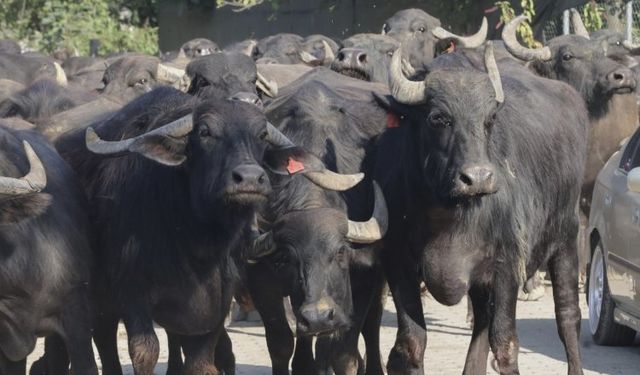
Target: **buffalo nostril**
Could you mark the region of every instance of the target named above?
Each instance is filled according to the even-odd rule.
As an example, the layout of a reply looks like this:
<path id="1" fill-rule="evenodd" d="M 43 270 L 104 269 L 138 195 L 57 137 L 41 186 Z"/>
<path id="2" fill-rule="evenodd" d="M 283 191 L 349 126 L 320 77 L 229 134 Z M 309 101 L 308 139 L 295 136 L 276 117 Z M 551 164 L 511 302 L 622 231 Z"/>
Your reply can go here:
<path id="1" fill-rule="evenodd" d="M 258 182 L 260 184 L 264 184 L 266 180 L 266 177 L 263 173 L 260 177 L 259 175 Z"/>
<path id="2" fill-rule="evenodd" d="M 461 173 L 459 177 L 459 179 L 463 184 L 467 186 L 471 186 L 473 185 L 473 181 L 471 177 L 464 173 Z"/>
<path id="3" fill-rule="evenodd" d="M 235 183 L 242 183 L 243 179 L 243 176 L 239 173 L 234 171 L 233 173 L 232 171 L 232 178 Z"/>
<path id="4" fill-rule="evenodd" d="M 614 73 L 613 77 L 614 79 L 615 80 L 620 81 L 624 79 L 624 75 L 620 73 Z"/>
<path id="5" fill-rule="evenodd" d="M 339 52 L 337 56 L 338 61 L 344 61 L 345 59 L 345 54 L 343 52 Z"/>
<path id="6" fill-rule="evenodd" d="M 360 63 L 366 63 L 367 59 L 367 55 L 364 53 L 360 54 L 359 54 L 357 58 Z"/>
<path id="7" fill-rule="evenodd" d="M 327 312 L 327 317 L 328 321 L 333 321 L 335 313 L 334 309 L 333 308 L 331 309 Z"/>

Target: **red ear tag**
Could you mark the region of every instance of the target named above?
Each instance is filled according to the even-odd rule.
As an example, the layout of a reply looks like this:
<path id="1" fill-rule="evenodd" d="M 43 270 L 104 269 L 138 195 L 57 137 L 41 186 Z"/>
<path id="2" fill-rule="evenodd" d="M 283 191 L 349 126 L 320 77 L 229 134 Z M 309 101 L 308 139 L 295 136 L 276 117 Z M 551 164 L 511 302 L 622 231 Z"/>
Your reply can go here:
<path id="1" fill-rule="evenodd" d="M 455 51 L 456 47 L 454 42 L 452 41 L 449 46 L 444 52 L 447 53 L 451 53 Z"/>
<path id="2" fill-rule="evenodd" d="M 388 114 L 387 112 L 387 128 L 396 128 L 400 127 L 400 119 L 394 114 L 389 112 Z"/>
<path id="3" fill-rule="evenodd" d="M 296 173 L 304 170 L 305 168 L 302 162 L 300 162 L 290 157 L 288 159 L 288 163 L 286 168 L 289 174 L 292 175 Z"/>

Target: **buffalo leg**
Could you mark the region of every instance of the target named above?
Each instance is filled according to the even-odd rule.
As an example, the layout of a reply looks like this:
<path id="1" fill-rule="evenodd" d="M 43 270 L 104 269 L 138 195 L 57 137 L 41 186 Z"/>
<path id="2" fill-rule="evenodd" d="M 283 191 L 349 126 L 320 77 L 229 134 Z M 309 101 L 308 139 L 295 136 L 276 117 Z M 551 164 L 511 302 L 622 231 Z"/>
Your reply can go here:
<path id="1" fill-rule="evenodd" d="M 362 333 L 365 344 L 366 356 L 365 375 L 384 375 L 380 351 L 380 328 L 382 316 L 386 299 L 383 293 L 386 293 L 385 283 L 381 274 L 378 287 L 374 292 L 373 297 L 362 328 Z"/>
<path id="2" fill-rule="evenodd" d="M 68 355 L 64 341 L 58 334 L 53 334 L 45 338 L 45 353 L 42 357 L 32 364 L 28 375 L 62 375 L 69 374 L 69 362 Z"/>
<path id="3" fill-rule="evenodd" d="M 0 350 L 0 375 L 24 375 L 26 371 L 26 359 L 21 360 L 16 362 L 10 361 Z"/>
<path id="4" fill-rule="evenodd" d="M 217 368 L 221 370 L 226 375 L 234 375 L 236 362 L 235 357 L 233 351 L 232 342 L 226 330 L 227 329 L 222 328 L 222 331 L 218 340 L 217 344 L 215 348 L 215 364 Z"/>
<path id="5" fill-rule="evenodd" d="M 470 305 L 473 312 L 474 322 L 472 336 L 465 363 L 465 367 L 463 373 L 465 375 L 485 375 L 487 372 L 486 367 L 488 354 L 490 349 L 489 344 L 489 328 L 491 313 L 490 309 L 491 297 L 487 287 L 473 286 L 469 291 L 469 295 Z"/>
<path id="6" fill-rule="evenodd" d="M 395 343 L 389 355 L 387 366 L 389 375 L 402 374 L 418 375 L 424 373 L 423 363 L 424 353 L 426 346 L 426 325 L 424 320 L 419 281 L 415 269 L 415 263 L 412 268 L 408 265 L 401 266 L 397 257 L 386 256 L 385 260 L 387 277 L 397 311 L 397 318 L 398 328 Z"/>
<path id="7" fill-rule="evenodd" d="M 101 361 L 103 375 L 122 375 L 123 373 L 119 358 L 117 344 L 117 333 L 119 318 L 115 315 L 102 312 L 94 315 L 93 330 L 94 328 L 93 336 Z"/>
<path id="8" fill-rule="evenodd" d="M 72 371 L 77 374 L 97 375 L 98 371 L 94 355 L 92 344 L 92 327 L 91 316 L 88 308 L 89 304 L 84 289 L 79 289 L 66 307 L 62 317 L 63 337 L 65 342 Z"/>
<path id="9" fill-rule="evenodd" d="M 489 333 L 489 342 L 499 368 L 500 375 L 512 375 L 519 374 L 517 359 L 518 357 L 519 345 L 516 328 L 516 308 L 519 285 L 517 278 L 510 269 L 503 269 L 508 267 L 496 268 L 493 284 L 492 302 L 494 302 L 492 318 L 490 322 Z M 474 326 L 481 326 L 480 322 L 476 321 L 480 318 L 476 316 Z"/>
<path id="10" fill-rule="evenodd" d="M 578 293 L 578 257 L 575 248 L 575 244 L 559 249 L 549 261 L 548 265 L 553 288 L 553 294 L 557 327 L 560 338 L 564 345 L 568 362 L 568 374 L 573 375 L 583 373 L 581 365 L 579 342 L 580 324 L 581 314 L 579 306 Z"/>
<path id="11" fill-rule="evenodd" d="M 197 336 L 181 336 L 180 340 L 185 357 L 184 375 L 216 375 L 220 374 L 215 364 L 217 360 L 215 357 L 217 341 L 220 333 L 213 333 Z"/>
<path id="12" fill-rule="evenodd" d="M 267 267 L 261 264 L 252 265 L 247 273 L 248 282 L 247 285 L 254 303 L 261 316 L 265 329 L 265 335 L 272 365 L 272 371 L 273 375 L 289 375 L 289 362 L 293 353 L 294 347 L 294 342 L 293 335 L 287 321 L 283 303 L 282 292 L 277 286 L 277 282 Z"/>
<path id="13" fill-rule="evenodd" d="M 183 363 L 181 346 L 179 336 L 177 335 L 166 332 L 168 344 L 168 357 L 167 370 L 166 375 L 181 375 L 182 373 L 184 364 Z"/>
<path id="14" fill-rule="evenodd" d="M 292 375 L 303 375 L 316 373 L 315 361 L 313 356 L 312 339 L 311 337 L 298 336 L 296 339 L 295 353 L 292 362 Z"/>
<path id="15" fill-rule="evenodd" d="M 135 375 L 153 375 L 153 371 L 159 356 L 159 342 L 153 327 L 152 319 L 145 314 L 140 314 L 133 311 L 128 312 L 123 320 L 127 331 L 130 356 Z"/>

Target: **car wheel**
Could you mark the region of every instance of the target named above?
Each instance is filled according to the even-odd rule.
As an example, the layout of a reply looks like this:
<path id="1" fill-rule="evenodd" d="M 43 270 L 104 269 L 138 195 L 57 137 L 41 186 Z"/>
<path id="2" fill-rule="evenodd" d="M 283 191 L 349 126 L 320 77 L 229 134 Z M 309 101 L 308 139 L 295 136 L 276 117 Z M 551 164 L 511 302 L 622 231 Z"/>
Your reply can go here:
<path id="1" fill-rule="evenodd" d="M 598 345 L 615 346 L 629 345 L 633 343 L 636 333 L 635 331 L 625 326 L 618 324 L 614 321 L 614 303 L 610 294 L 606 276 L 606 270 L 601 242 L 598 244 L 594 251 L 589 272 L 588 287 L 589 321 L 590 331 L 594 340 Z"/>

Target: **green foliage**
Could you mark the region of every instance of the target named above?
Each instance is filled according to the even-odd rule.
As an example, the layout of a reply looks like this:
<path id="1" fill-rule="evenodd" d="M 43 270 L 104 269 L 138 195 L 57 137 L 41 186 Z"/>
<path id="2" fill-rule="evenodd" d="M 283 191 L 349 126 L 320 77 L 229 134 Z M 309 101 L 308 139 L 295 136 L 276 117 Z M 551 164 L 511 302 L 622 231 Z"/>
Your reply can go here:
<path id="1" fill-rule="evenodd" d="M 603 16 L 605 12 L 604 6 L 596 3 L 595 1 L 591 1 L 584 6 L 582 11 L 582 15 L 583 22 L 588 31 L 593 31 L 601 29 L 604 27 L 604 23 Z"/>
<path id="2" fill-rule="evenodd" d="M 116 52 L 135 51 L 151 54 L 157 53 L 157 31 L 154 6 L 156 1 L 130 0 L 3 0 L 0 4 L 0 37 L 16 39 L 29 48 L 49 53 L 63 49 L 75 54 L 87 55 L 89 51 L 89 39 L 97 39 L 101 41 L 100 53 L 105 54 Z"/>
<path id="3" fill-rule="evenodd" d="M 521 23 L 518 28 L 518 33 L 524 44 L 530 47 L 538 47 L 542 46 L 540 42 L 535 39 L 530 23 L 533 19 L 535 15 L 535 9 L 534 0 L 521 0 L 521 6 L 523 11 L 523 15 L 527 16 L 528 21 Z M 513 19 L 516 15 L 510 1 L 499 1 L 494 4 L 499 8 L 501 14 L 500 19 L 502 23 L 506 23 Z"/>

